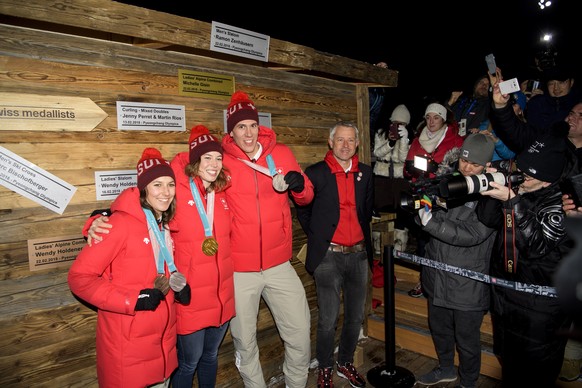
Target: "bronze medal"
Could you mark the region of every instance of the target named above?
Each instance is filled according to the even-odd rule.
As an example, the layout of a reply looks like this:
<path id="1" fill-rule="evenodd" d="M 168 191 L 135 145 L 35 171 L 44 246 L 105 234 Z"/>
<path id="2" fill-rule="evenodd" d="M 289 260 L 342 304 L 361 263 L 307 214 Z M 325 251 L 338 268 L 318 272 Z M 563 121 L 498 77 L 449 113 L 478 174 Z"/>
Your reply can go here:
<path id="1" fill-rule="evenodd" d="M 163 274 L 158 274 L 158 275 L 155 280 L 154 284 L 154 288 L 159 289 L 165 295 L 167 294 L 170 288 L 170 283 L 168 278 Z"/>
<path id="2" fill-rule="evenodd" d="M 207 237 L 204 241 L 202 245 L 202 250 L 205 255 L 211 256 L 217 253 L 218 248 L 218 244 L 216 240 L 212 237 Z"/>

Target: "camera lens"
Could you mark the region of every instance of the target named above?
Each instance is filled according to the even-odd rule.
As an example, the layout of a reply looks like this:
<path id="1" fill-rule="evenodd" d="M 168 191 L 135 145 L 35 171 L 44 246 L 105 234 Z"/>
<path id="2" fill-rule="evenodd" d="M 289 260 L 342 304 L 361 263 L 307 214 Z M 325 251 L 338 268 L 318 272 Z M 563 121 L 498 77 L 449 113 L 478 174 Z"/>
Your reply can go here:
<path id="1" fill-rule="evenodd" d="M 504 173 L 496 172 L 494 173 L 488 173 L 469 176 L 465 176 L 459 175 L 446 180 L 441 181 L 440 188 L 441 195 L 446 198 L 454 198 L 489 190 L 491 181 L 505 186 L 505 178 Z"/>
<path id="2" fill-rule="evenodd" d="M 411 211 L 418 210 L 420 207 L 420 203 L 421 197 L 417 195 L 404 192 L 401 192 L 400 197 L 400 207 L 403 209 Z"/>

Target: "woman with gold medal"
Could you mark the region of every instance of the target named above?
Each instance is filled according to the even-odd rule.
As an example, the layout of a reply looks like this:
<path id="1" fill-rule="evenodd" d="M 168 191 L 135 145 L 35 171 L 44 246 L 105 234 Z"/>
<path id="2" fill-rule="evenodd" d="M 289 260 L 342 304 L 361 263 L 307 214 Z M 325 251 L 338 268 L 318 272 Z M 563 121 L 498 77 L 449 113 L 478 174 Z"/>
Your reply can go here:
<path id="1" fill-rule="evenodd" d="M 218 363 L 218 349 L 227 331 L 231 318 L 235 315 L 233 269 L 230 242 L 232 216 L 224 192 L 230 185 L 230 178 L 222 163 L 223 148 L 217 139 L 201 124 L 191 129 L 188 152 L 178 153 L 170 163 L 176 177 L 176 215 L 170 223 L 170 228 L 175 247 L 175 264 L 179 272 L 183 274 L 191 290 L 191 301 L 187 304 L 176 304 L 178 367 L 172 378 L 172 388 L 192 387 L 194 375 L 198 375 L 198 387 L 211 387 L 215 385 Z M 99 233 L 108 233 L 110 227 L 105 216 L 88 221 L 88 242 L 101 240 Z"/>
<path id="2" fill-rule="evenodd" d="M 177 349 L 179 366 L 172 379 L 172 388 L 192 387 L 194 376 L 197 372 L 198 386 L 205 387 L 215 386 L 218 363 L 218 349 L 226 333 L 230 320 L 235 314 L 234 299 L 233 264 L 231 259 L 230 238 L 231 213 L 225 198 L 225 191 L 230 184 L 230 179 L 222 163 L 223 150 L 217 139 L 211 135 L 206 127 L 199 125 L 192 128 L 189 141 L 189 152 L 178 153 L 171 163 L 172 167 L 176 174 L 176 188 L 177 208 L 176 215 L 170 225 L 175 244 L 175 260 L 179 271 L 183 273 L 192 291 L 192 297 L 189 305 L 177 305 L 178 327 Z"/>

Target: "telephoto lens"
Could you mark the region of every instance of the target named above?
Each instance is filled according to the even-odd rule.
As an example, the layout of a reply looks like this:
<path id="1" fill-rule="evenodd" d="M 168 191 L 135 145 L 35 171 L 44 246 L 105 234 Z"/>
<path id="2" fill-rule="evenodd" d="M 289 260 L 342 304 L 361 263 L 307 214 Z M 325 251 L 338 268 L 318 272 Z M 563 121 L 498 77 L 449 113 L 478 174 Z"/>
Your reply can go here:
<path id="1" fill-rule="evenodd" d="M 491 189 L 490 184 L 492 181 L 505 186 L 506 180 L 505 175 L 500 172 L 495 172 L 493 173 L 488 173 L 469 176 L 458 175 L 446 180 L 441 181 L 439 187 L 441 196 L 445 198 L 456 198 L 475 193 L 477 193 Z"/>

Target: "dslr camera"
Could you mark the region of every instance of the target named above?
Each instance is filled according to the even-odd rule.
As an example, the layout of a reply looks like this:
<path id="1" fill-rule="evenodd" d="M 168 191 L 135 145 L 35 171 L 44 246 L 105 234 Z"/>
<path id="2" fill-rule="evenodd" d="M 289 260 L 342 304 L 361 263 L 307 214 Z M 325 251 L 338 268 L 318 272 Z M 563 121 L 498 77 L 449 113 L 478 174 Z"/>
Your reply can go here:
<path id="1" fill-rule="evenodd" d="M 432 179 L 420 179 L 411 184 L 412 193 L 401 192 L 400 205 L 403 210 L 414 211 L 420 209 L 426 202 L 430 201 L 433 206 L 433 211 L 440 208 L 445 210 L 451 207 L 451 201 L 461 199 L 470 195 L 490 190 L 492 182 L 507 186 L 518 186 L 525 180 L 522 172 L 513 172 L 506 174 L 502 172 L 486 173 L 470 176 L 464 176 L 457 172 L 455 173 L 436 177 Z"/>

